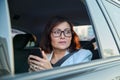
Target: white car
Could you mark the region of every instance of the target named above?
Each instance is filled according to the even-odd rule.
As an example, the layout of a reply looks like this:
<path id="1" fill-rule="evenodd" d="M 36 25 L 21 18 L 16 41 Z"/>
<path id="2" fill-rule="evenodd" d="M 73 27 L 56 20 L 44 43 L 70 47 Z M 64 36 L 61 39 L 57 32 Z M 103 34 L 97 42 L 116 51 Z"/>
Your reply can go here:
<path id="1" fill-rule="evenodd" d="M 32 2 L 27 5 L 27 1 L 22 0 L 15 2 L 14 1 L 16 0 L 0 0 L 0 80 L 44 80 L 48 79 L 55 80 L 120 80 L 120 19 L 120 0 L 69 0 L 64 3 L 65 0 L 56 1 L 54 0 L 52 5 L 52 1 L 43 0 L 39 1 L 42 8 L 39 7 L 36 11 L 40 9 L 41 10 L 43 10 L 43 12 L 41 11 L 37 14 L 36 12 L 36 15 L 40 14 L 39 18 L 40 17 L 45 21 L 44 17 L 51 16 L 55 14 L 63 14 L 65 15 L 69 13 L 71 14 L 67 15 L 73 19 L 74 24 L 76 24 L 74 29 L 78 34 L 81 39 L 81 44 L 83 48 L 88 48 L 90 43 L 92 39 L 95 39 L 95 48 L 97 48 L 97 53 L 93 53 L 94 58 L 93 58 L 91 62 L 90 62 L 79 64 L 63 67 L 57 67 L 51 70 L 47 70 L 38 72 L 24 72 L 26 71 L 16 73 L 15 63 L 14 58 L 15 56 L 12 35 L 11 31 L 12 27 L 10 26 L 14 26 L 16 25 L 18 26 L 12 28 L 16 28 L 19 30 L 23 30 L 27 32 L 31 32 L 37 36 L 36 32 L 39 32 L 38 28 L 42 31 L 43 28 L 36 27 L 36 28 L 31 27 L 29 28 L 27 23 L 23 21 L 27 18 L 29 24 L 30 19 L 33 19 L 34 16 L 30 17 L 30 15 L 34 14 L 34 11 L 30 12 L 31 9 L 33 9 L 37 8 L 39 4 L 37 4 L 32 7 L 30 7 L 33 3 L 34 5 L 35 0 L 29 0 Z M 10 13 L 10 11 L 12 15 L 14 12 L 18 15 L 14 15 L 12 19 Z M 77 14 L 77 10 L 80 10 L 81 11 L 80 16 Z M 83 13 L 85 12 L 82 13 L 82 9 L 85 9 L 87 15 Z M 24 14 L 24 12 L 31 13 L 28 15 Z M 52 9 L 46 5 L 50 5 L 51 3 Z M 78 8 L 74 8 L 75 4 L 77 4 L 76 7 Z M 53 14 L 54 9 L 57 11 Z M 75 12 L 70 12 L 70 10 L 72 11 L 76 11 L 76 15 Z M 43 26 L 43 22 L 41 22 L 41 26 Z M 37 23 L 33 23 L 34 27 Z M 74 4 L 74 6 L 69 7 L 71 6 L 70 5 Z M 44 12 L 44 9 L 46 11 L 46 15 Z M 83 19 L 81 21 L 80 18 L 81 18 Z M 55 6 L 53 5 L 55 2 Z M 79 6 L 77 5 L 81 5 L 81 7 Z M 27 11 L 24 9 L 28 9 Z M 72 14 L 74 18 L 72 18 Z M 64 10 L 61 9 L 64 8 Z M 25 7 L 26 4 L 27 6 Z M 12 6 L 12 11 L 11 9 Z M 83 7 L 85 8 L 80 8 Z"/>

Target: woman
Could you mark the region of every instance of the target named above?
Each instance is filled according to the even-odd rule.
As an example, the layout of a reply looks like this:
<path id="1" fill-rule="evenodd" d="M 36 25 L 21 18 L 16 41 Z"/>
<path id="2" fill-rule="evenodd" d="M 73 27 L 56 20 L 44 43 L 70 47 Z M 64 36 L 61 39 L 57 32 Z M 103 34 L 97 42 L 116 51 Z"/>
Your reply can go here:
<path id="1" fill-rule="evenodd" d="M 60 61 L 64 56 L 68 54 L 73 54 L 65 60 L 60 66 L 60 67 L 70 65 L 86 62 L 91 61 L 92 55 L 92 53 L 88 50 L 82 49 L 80 48 L 79 39 L 76 33 L 74 32 L 72 23 L 70 22 L 68 18 L 60 16 L 56 16 L 52 18 L 48 23 L 45 28 L 44 34 L 40 44 L 40 46 L 42 53 L 43 58 L 37 57 L 39 56 L 30 55 L 28 59 L 29 64 L 30 66 L 30 70 L 37 71 L 41 70 L 52 69 L 56 63 Z M 31 59 L 32 58 L 34 59 Z"/>

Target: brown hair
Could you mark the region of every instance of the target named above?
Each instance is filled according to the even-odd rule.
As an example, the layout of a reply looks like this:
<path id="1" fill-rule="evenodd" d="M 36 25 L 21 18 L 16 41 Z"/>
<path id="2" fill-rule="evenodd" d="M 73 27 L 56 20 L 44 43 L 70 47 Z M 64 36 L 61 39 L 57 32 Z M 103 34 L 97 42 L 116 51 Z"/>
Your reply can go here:
<path id="1" fill-rule="evenodd" d="M 79 39 L 77 34 L 75 33 L 73 29 L 73 25 L 69 19 L 67 17 L 63 16 L 55 16 L 53 17 L 52 17 L 48 23 L 46 25 L 44 29 L 44 32 L 42 36 L 42 41 L 41 39 L 40 45 L 41 49 L 45 51 L 47 53 L 51 53 L 53 50 L 51 43 L 51 36 L 50 35 L 53 28 L 61 23 L 66 22 L 69 24 L 72 32 L 72 38 L 71 43 L 69 47 L 69 51 L 72 52 L 73 52 L 79 49 L 80 47 Z"/>

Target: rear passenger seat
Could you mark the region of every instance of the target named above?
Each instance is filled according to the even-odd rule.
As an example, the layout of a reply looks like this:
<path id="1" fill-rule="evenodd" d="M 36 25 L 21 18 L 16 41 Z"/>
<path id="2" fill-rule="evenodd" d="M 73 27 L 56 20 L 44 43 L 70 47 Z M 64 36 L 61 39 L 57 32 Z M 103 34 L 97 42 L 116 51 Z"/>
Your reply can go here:
<path id="1" fill-rule="evenodd" d="M 28 72 L 29 65 L 28 64 L 27 60 L 29 51 L 26 49 L 24 48 L 34 47 L 35 45 L 36 39 L 35 35 L 31 34 L 17 34 L 13 39 L 14 50 L 14 54 L 15 68 L 15 73 L 19 73 Z"/>

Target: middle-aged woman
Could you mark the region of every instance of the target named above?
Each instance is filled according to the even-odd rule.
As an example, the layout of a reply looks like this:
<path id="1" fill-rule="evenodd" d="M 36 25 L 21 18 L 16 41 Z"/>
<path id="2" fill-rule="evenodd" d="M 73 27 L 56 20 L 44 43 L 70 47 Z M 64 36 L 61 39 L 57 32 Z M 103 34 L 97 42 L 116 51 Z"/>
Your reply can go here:
<path id="1" fill-rule="evenodd" d="M 54 67 L 57 67 L 54 65 L 61 61 L 61 59 L 65 57 L 66 55 L 70 54 L 72 55 L 66 58 L 68 59 L 64 59 L 66 60 L 62 62 L 59 66 L 61 67 L 70 65 L 77 64 L 85 62 L 91 61 L 92 55 L 92 53 L 88 50 L 83 49 L 81 48 L 79 43 L 79 39 L 76 33 L 74 32 L 72 23 L 71 22 L 68 18 L 61 16 L 54 16 L 46 25 L 46 26 L 44 30 L 43 37 L 40 44 L 40 50 L 41 48 L 43 58 L 37 57 L 39 56 L 31 55 L 28 57 L 28 62 L 30 66 L 29 70 L 30 69 L 32 71 L 37 71 L 51 69 Z M 32 58 L 34 59 L 31 59 Z"/>

